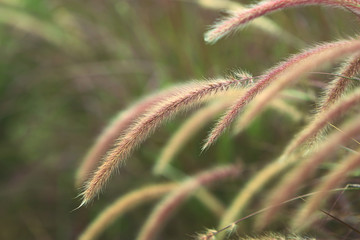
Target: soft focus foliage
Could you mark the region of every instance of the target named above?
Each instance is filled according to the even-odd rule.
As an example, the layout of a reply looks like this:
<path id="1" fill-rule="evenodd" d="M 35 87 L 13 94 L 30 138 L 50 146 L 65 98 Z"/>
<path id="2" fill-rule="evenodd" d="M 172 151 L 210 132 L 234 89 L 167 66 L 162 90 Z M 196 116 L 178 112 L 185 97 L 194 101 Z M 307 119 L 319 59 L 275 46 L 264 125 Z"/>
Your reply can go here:
<path id="1" fill-rule="evenodd" d="M 322 191 L 344 186 L 348 183 L 359 183 L 359 171 L 354 171 L 359 165 L 359 130 L 354 117 L 359 114 L 358 41 L 359 18 L 354 14 L 359 7 L 357 0 L 347 1 L 353 11 L 315 6 L 286 10 L 259 18 L 237 33 L 209 46 L 204 41 L 204 34 L 212 23 L 221 16 L 228 16 L 223 10 L 238 11 L 258 1 L 184 0 L 154 0 L 150 1 L 130 0 L 79 1 L 59 0 L 3 0 L 0 4 L 0 132 L 1 182 L 0 239 L 77 239 L 97 216 L 118 199 L 135 194 L 137 208 L 129 210 L 120 219 L 111 218 L 112 224 L 104 228 L 99 239 L 134 239 L 157 204 L 138 204 L 139 196 L 151 196 L 148 200 L 162 198 L 146 191 L 143 195 L 136 195 L 143 189 L 159 186 L 167 186 L 159 191 L 163 194 L 187 180 L 192 191 L 211 181 L 196 182 L 195 178 L 220 165 L 241 164 L 241 174 L 235 178 L 225 179 L 210 188 L 201 188 L 192 195 L 183 193 L 180 209 L 169 218 L 158 239 L 178 239 L 203 237 L 227 226 L 227 231 L 218 237 L 246 238 L 246 236 L 264 236 L 264 240 L 273 237 L 294 236 L 293 232 L 301 229 L 298 225 L 311 214 L 310 224 L 300 235 L 328 239 L 355 239 L 359 236 L 344 225 L 324 215 L 318 209 L 329 211 L 354 227 L 359 221 L 358 191 L 333 191 L 331 197 L 326 193 L 311 195 L 308 206 L 299 199 L 283 205 L 271 219 L 266 214 L 246 219 L 235 226 L 232 222 L 247 215 L 268 207 L 270 202 L 278 204 L 273 196 L 289 178 L 288 172 L 301 177 L 293 188 L 294 194 L 284 199 L 315 191 Z M 158 97 L 147 103 L 145 96 L 196 80 L 222 79 L 239 80 L 241 75 L 237 69 L 245 70 L 256 77 L 245 84 L 238 84 L 232 93 L 220 95 L 233 87 L 220 86 L 206 103 L 189 108 L 162 124 L 152 136 L 145 134 L 141 148 L 128 156 L 128 160 L 111 179 L 98 199 L 74 211 L 82 201 L 76 197 L 84 188 L 78 187 L 93 173 L 82 173 L 80 167 L 85 156 L 105 154 L 103 149 L 89 152 L 97 137 L 111 122 L 123 118 L 119 113 L 132 113 L 130 120 L 136 119 L 140 112 L 160 102 Z M 261 75 L 286 58 L 318 44 L 337 41 L 351 42 L 344 51 L 337 49 L 338 55 L 323 65 L 322 71 L 331 72 L 348 78 L 323 74 L 306 73 L 307 67 L 299 68 L 294 85 L 290 85 L 260 114 L 248 121 L 246 126 L 225 131 L 211 147 L 201 153 L 202 146 L 215 119 L 231 105 L 228 101 L 254 85 Z M 166 167 L 152 171 L 157 161 L 163 157 L 164 147 L 172 147 L 168 142 L 178 129 L 195 129 L 182 124 L 200 112 L 204 118 L 193 133 L 180 136 L 177 148 L 169 151 Z M 316 161 L 317 168 L 306 178 L 298 172 L 316 156 L 314 149 L 324 149 L 329 157 Z M 338 102 L 332 106 L 320 107 L 321 103 L 330 104 L 326 96 L 331 96 L 332 86 L 340 85 L 346 92 L 332 91 Z M 307 142 L 298 140 L 310 129 L 319 131 Z M 260 228 L 266 220 L 271 223 L 264 229 L 283 234 L 265 234 Z M 317 1 L 324 7 L 345 1 Z M 357 54 L 340 63 L 344 56 L 357 50 Z M 145 104 L 131 112 L 129 106 L 137 106 L 144 98 Z M 287 152 L 290 142 L 298 146 Z M 113 144 L 103 141 L 107 151 Z M 97 162 L 84 167 L 93 170 Z M 346 137 L 339 136 L 342 130 L 348 131 Z M 116 131 L 126 131 L 119 124 Z M 112 141 L 123 132 L 111 136 Z M 191 87 L 197 88 L 202 84 L 198 82 Z M 239 214 L 229 214 L 234 208 Z M 352 118 L 353 130 L 348 124 Z M 156 129 L 140 129 L 149 132 Z M 312 123 L 313 115 L 317 120 Z"/>

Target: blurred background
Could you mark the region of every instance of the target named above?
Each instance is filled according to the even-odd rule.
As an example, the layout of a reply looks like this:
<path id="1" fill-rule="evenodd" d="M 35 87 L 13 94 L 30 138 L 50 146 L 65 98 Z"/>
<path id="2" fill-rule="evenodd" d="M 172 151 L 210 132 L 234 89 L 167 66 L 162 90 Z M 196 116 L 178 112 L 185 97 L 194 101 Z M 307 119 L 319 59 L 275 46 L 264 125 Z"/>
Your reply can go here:
<path id="1" fill-rule="evenodd" d="M 140 98 L 156 90 L 191 80 L 225 76 L 233 70 L 241 69 L 257 75 L 304 46 L 309 46 L 318 42 L 335 40 L 356 35 L 358 23 L 352 14 L 336 9 L 310 7 L 271 14 L 269 18 L 293 38 L 289 40 L 251 26 L 213 45 L 206 45 L 203 40 L 203 34 L 217 18 L 224 15 L 222 10 L 211 3 L 222 1 L 162 0 L 103 0 L 99 1 L 37 0 L 1 0 L 0 5 L 0 181 L 0 239 L 75 239 L 97 214 L 117 197 L 146 183 L 163 181 L 152 176 L 150 170 L 162 147 L 187 115 L 182 115 L 156 132 L 112 179 L 101 197 L 88 206 L 72 212 L 80 203 L 79 190 L 74 185 L 74 175 L 82 159 L 98 135 L 115 114 Z M 256 171 L 279 152 L 301 123 L 295 123 L 283 116 L 266 114 L 257 119 L 244 134 L 234 139 L 229 134 L 222 137 L 219 142 L 204 154 L 200 155 L 201 142 L 206 135 L 207 129 L 186 144 L 186 150 L 177 156 L 175 165 L 189 175 L 219 163 L 227 163 L 240 159 L 248 165 L 241 181 L 228 183 L 215 189 L 225 204 L 229 203 L 236 190 Z M 181 239 L 207 227 L 215 227 L 218 221 L 197 200 L 190 200 L 177 216 L 172 219 L 164 232 L 164 239 Z M 102 239 L 132 239 L 153 205 L 149 204 L 128 214 L 113 225 L 102 235 Z M 307 110 L 312 107 L 312 101 L 298 104 L 299 109 Z M 309 86 L 309 96 L 320 87 L 314 80 L 314 86 Z M 254 1 L 241 1 L 243 5 Z M 277 142 L 272 141 L 275 135 Z"/>

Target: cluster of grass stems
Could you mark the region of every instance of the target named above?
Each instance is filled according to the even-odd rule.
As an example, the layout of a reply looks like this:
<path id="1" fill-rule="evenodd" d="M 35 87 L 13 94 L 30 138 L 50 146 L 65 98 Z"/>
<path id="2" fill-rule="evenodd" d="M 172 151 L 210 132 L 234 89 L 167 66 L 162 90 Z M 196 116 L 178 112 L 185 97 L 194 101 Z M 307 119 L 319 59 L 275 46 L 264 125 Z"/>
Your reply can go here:
<path id="1" fill-rule="evenodd" d="M 282 175 L 281 179 L 264 198 L 262 214 L 255 220 L 254 231 L 260 231 L 274 221 L 276 215 L 284 204 L 301 197 L 294 197 L 299 191 L 302 184 L 313 177 L 321 165 L 335 155 L 341 155 L 336 166 L 328 171 L 306 196 L 306 201 L 299 205 L 289 225 L 294 232 L 306 231 L 319 217 L 319 209 L 324 203 L 345 181 L 351 172 L 360 165 L 359 143 L 356 139 L 360 134 L 360 120 L 359 116 L 360 92 L 358 75 L 360 70 L 360 38 L 356 36 L 348 39 L 322 43 L 304 49 L 256 77 L 244 71 L 238 71 L 227 77 L 200 81 L 193 81 L 166 89 L 144 98 L 116 116 L 90 150 L 78 170 L 76 177 L 76 186 L 83 186 L 81 206 L 87 205 L 104 189 L 112 174 L 157 128 L 180 112 L 196 109 L 192 115 L 179 129 L 164 148 L 153 168 L 153 174 L 168 178 L 169 182 L 146 186 L 122 196 L 101 213 L 79 237 L 83 240 L 97 238 L 109 225 L 126 212 L 148 201 L 162 198 L 142 226 L 137 239 L 145 240 L 158 239 L 161 230 L 175 210 L 192 194 L 219 217 L 218 230 L 210 230 L 203 234 L 198 235 L 196 239 L 222 239 L 234 232 L 239 220 L 255 195 L 261 191 L 267 183 Z M 301 118 L 305 115 L 288 102 L 291 87 L 318 69 L 329 68 L 333 63 L 343 61 L 340 67 L 328 76 L 331 80 L 317 99 L 315 113 L 307 117 L 308 121 L 297 134 L 293 136 L 280 154 L 255 174 L 234 197 L 232 203 L 224 208 L 216 197 L 201 187 L 221 180 L 239 176 L 245 166 L 238 164 L 212 168 L 188 178 L 174 177 L 173 158 L 185 143 L 204 126 L 220 113 L 224 112 L 210 132 L 203 145 L 202 150 L 206 150 L 233 124 L 233 135 L 241 133 L 258 116 L 267 108 L 289 115 L 295 120 Z M 342 8 L 349 11 L 356 19 L 360 14 L 360 0 L 269 0 L 245 7 L 232 1 L 212 1 L 198 0 L 199 4 L 212 8 L 224 8 L 229 10 L 228 16 L 215 23 L 205 35 L 205 42 L 213 43 L 249 23 L 297 46 L 303 46 L 302 42 L 284 31 L 271 21 L 263 16 L 279 10 L 306 5 L 319 5 Z M 271 233 L 255 239 L 287 239 L 287 237 Z M 355 141 L 357 148 L 337 154 L 343 146 L 351 146 Z M 294 235 L 290 239 L 301 239 Z"/>

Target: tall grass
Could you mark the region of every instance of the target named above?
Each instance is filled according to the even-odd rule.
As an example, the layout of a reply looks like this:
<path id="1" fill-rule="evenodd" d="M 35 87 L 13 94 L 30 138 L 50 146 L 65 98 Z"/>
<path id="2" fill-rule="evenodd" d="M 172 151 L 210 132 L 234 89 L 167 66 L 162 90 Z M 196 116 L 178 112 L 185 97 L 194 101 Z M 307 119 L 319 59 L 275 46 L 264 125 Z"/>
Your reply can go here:
<path id="1" fill-rule="evenodd" d="M 131 208 L 144 198 L 154 199 L 159 186 L 168 186 L 157 194 L 171 191 L 154 209 L 141 228 L 137 239 L 146 240 L 157 239 L 173 211 L 199 188 L 202 194 L 196 195 L 201 204 L 213 209 L 221 209 L 225 205 L 225 211 L 215 211 L 223 216 L 217 216 L 219 231 L 210 229 L 207 233 L 198 235 L 197 239 L 222 239 L 237 234 L 235 225 L 241 222 L 236 220 L 252 209 L 260 207 L 259 200 L 263 199 L 264 210 L 257 220 L 248 225 L 248 233 L 261 233 L 267 226 L 272 232 L 278 230 L 280 225 L 284 229 L 292 227 L 292 231 L 302 230 L 304 235 L 316 232 L 317 225 L 303 225 L 309 217 L 317 219 L 316 211 L 321 212 L 320 205 L 331 196 L 330 192 L 346 179 L 355 168 L 359 167 L 359 154 L 352 148 L 360 143 L 357 140 L 360 135 L 359 100 L 359 79 L 355 77 L 360 73 L 360 41 L 358 35 L 335 41 L 328 41 L 307 48 L 303 47 L 295 54 L 259 74 L 251 75 L 245 72 L 235 72 L 225 77 L 221 77 L 206 81 L 193 81 L 171 87 L 148 97 L 122 112 L 101 135 L 89 152 L 78 171 L 77 185 L 83 184 L 82 201 L 81 206 L 86 206 L 103 191 L 113 173 L 131 157 L 136 149 L 158 129 L 181 112 L 194 111 L 193 115 L 173 136 L 165 146 L 159 157 L 150 157 L 154 160 L 158 159 L 153 169 L 153 175 L 179 181 L 177 185 L 158 185 L 140 190 L 122 198 L 102 213 L 82 235 L 82 239 L 92 239 L 128 207 Z M 288 131 L 279 119 L 276 123 L 276 129 L 287 136 L 285 142 L 278 141 L 276 133 L 269 137 L 268 142 L 281 144 L 265 154 L 254 154 L 247 159 L 236 157 L 244 160 L 245 170 L 252 160 L 257 170 L 243 175 L 238 193 L 226 198 L 218 194 L 212 194 L 205 190 L 202 186 L 239 173 L 238 165 L 216 168 L 192 177 L 187 177 L 186 161 L 177 162 L 174 158 L 180 148 L 216 115 L 225 112 L 215 124 L 202 145 L 202 157 L 206 157 L 213 153 L 211 148 L 224 132 L 235 121 L 235 133 L 241 138 L 246 138 L 259 119 L 265 120 L 265 114 L 271 114 L 270 119 L 285 110 L 294 119 L 299 119 L 299 115 L 306 116 L 306 123 L 297 129 L 298 133 Z M 205 35 L 205 42 L 213 43 L 255 19 L 277 11 L 295 7 L 311 5 L 329 6 L 349 10 L 351 16 L 358 16 L 360 12 L 360 0 L 269 0 L 245 7 L 230 1 L 195 1 L 201 6 L 232 10 L 226 18 L 215 23 Z M 286 208 L 286 204 L 292 202 L 300 192 L 308 191 L 311 185 L 316 193 L 306 192 L 310 198 L 303 203 L 294 204 L 298 214 L 291 217 L 289 225 L 276 219 L 276 215 L 286 210 L 292 213 L 291 209 Z M 221 161 L 230 162 L 225 156 L 242 151 L 231 151 L 232 148 L 256 148 L 256 142 L 240 145 L 226 135 L 218 148 L 225 149 L 217 157 Z M 264 18 L 255 25 L 265 30 L 268 23 L 280 31 L 270 31 L 276 38 L 301 45 L 297 39 L 270 20 Z M 306 94 L 314 90 L 313 108 L 297 109 L 296 105 L 307 105 L 294 95 L 284 94 L 285 89 L 295 89 Z M 335 76 L 331 81 L 327 79 L 319 84 L 319 80 L 312 80 L 320 75 L 313 72 L 317 69 L 329 71 L 328 76 Z M 280 234 L 272 233 L 258 239 L 287 239 Z M 270 162 L 261 169 L 254 156 L 260 156 Z M 340 167 L 326 169 L 326 161 L 337 161 Z M 259 135 L 264 140 L 272 129 L 262 129 Z M 322 88 L 308 87 L 317 82 Z M 325 229 L 324 224 L 314 221 L 320 228 Z M 336 63 L 343 61 L 342 66 L 336 70 Z M 229 184 L 222 184 L 222 189 L 231 188 Z M 221 232 L 226 229 L 231 229 L 226 235 Z M 180 231 L 177 236 L 186 234 Z M 198 147 L 202 141 L 196 141 Z M 330 126 L 336 127 L 335 131 Z M 282 214 L 282 220 L 286 219 Z"/>

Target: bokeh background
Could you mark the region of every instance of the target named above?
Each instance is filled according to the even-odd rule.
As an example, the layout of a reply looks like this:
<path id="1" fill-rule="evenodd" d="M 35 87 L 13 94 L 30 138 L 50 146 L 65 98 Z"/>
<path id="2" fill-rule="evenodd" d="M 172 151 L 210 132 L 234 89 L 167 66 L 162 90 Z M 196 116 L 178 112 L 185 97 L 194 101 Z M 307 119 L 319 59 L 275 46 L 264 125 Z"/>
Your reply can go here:
<path id="1" fill-rule="evenodd" d="M 165 179 L 153 177 L 150 170 L 162 147 L 187 115 L 182 115 L 164 126 L 141 147 L 111 181 L 101 197 L 85 208 L 73 211 L 80 203 L 79 190 L 74 187 L 74 176 L 78 166 L 97 136 L 116 113 L 140 98 L 156 90 L 191 80 L 223 76 L 236 69 L 242 69 L 257 75 L 302 47 L 355 35 L 358 31 L 358 23 L 353 15 L 337 9 L 310 7 L 276 13 L 268 17 L 300 41 L 294 44 L 250 26 L 214 45 L 206 45 L 203 40 L 203 34 L 214 21 L 223 14 L 220 9 L 209 9 L 204 1 L 180 0 L 96 0 L 82 1 L 54 0 L 1 0 L 0 5 L 0 190 L 0 239 L 75 239 L 99 212 L 120 195 L 151 182 L 160 182 Z M 266 113 L 253 123 L 245 133 L 234 139 L 227 133 L 209 151 L 200 155 L 201 142 L 206 135 L 206 129 L 186 145 L 186 150 L 177 156 L 175 165 L 186 174 L 192 174 L 219 163 L 226 163 L 241 159 L 247 166 L 241 180 L 218 186 L 214 190 L 226 204 L 250 176 L 280 151 L 286 142 L 302 123 L 295 123 L 283 116 Z M 206 228 L 216 226 L 217 218 L 213 216 L 197 200 L 190 200 L 170 222 L 164 232 L 164 239 L 182 239 Z M 152 205 L 148 204 L 120 219 L 102 235 L 102 239 L 132 239 L 144 221 Z M 298 107 L 306 112 L 313 106 L 311 100 L 299 103 Z M 315 81 L 308 89 L 309 96 L 323 86 Z M 254 1 L 240 1 L 245 5 Z"/>

